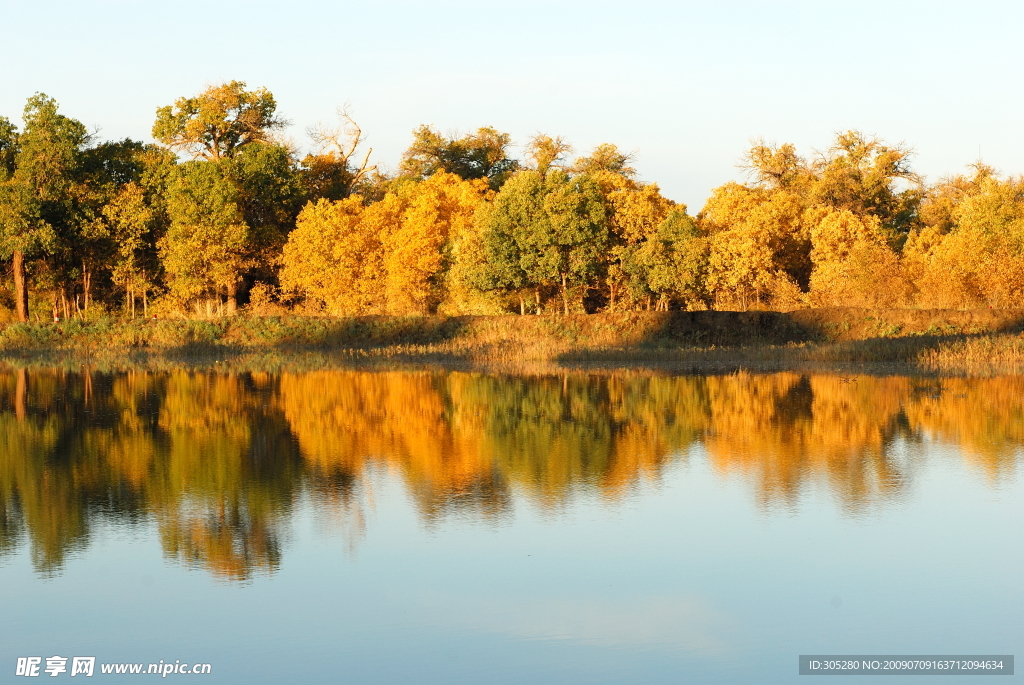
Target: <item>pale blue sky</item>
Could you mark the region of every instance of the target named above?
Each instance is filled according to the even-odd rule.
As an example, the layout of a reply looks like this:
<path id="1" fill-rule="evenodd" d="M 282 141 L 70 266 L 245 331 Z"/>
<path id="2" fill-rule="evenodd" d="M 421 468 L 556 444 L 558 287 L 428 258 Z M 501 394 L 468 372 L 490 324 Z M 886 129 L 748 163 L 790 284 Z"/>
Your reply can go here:
<path id="1" fill-rule="evenodd" d="M 427 122 L 447 131 L 493 125 L 521 142 L 537 131 L 567 137 L 581 153 L 606 140 L 636 153 L 639 173 L 696 213 L 713 187 L 741 175 L 736 165 L 753 137 L 796 144 L 804 151 L 827 147 L 835 130 L 855 128 L 916 149 L 915 168 L 934 180 L 982 157 L 1007 174 L 1024 172 L 1024 133 L 1021 129 L 1022 91 L 1017 76 L 1024 54 L 1024 3 L 1002 2 L 542 2 L 306 2 L 195 0 L 157 3 L 81 0 L 74 2 L 3 0 L 0 51 L 0 113 L 18 120 L 25 99 L 38 89 L 58 99 L 64 112 L 101 129 L 101 137 L 148 139 L 155 109 L 211 83 L 234 78 L 273 90 L 296 144 L 306 145 L 305 127 L 332 119 L 336 107 L 349 101 L 380 163 L 394 167 L 415 126 Z"/>

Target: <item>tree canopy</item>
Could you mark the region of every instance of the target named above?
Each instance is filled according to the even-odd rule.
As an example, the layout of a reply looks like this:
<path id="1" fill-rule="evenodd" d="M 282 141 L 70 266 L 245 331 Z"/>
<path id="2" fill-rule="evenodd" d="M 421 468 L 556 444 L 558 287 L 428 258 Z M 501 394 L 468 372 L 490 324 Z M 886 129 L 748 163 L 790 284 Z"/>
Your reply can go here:
<path id="1" fill-rule="evenodd" d="M 856 131 L 839 132 L 823 152 L 803 154 L 793 144 L 755 141 L 743 159 L 746 178 L 721 184 L 695 216 L 640 175 L 633 155 L 607 142 L 576 158 L 564 137 L 538 133 L 524 142 L 522 159 L 514 159 L 512 135 L 487 126 L 465 134 L 443 134 L 435 126 L 419 126 L 393 175 L 372 161 L 366 137 L 348 108 L 341 108 L 338 128 L 315 127 L 306 153 L 277 137 L 285 125 L 271 91 L 231 80 L 157 109 L 152 144 L 131 140 L 100 141 L 45 93 L 29 97 L 19 123 L 0 116 L 0 259 L 8 264 L 12 287 L 0 289 L 3 316 L 25 320 L 48 310 L 55 317 L 149 313 L 213 317 L 262 303 L 276 310 L 343 315 L 561 313 L 635 310 L 789 308 L 836 305 L 969 307 L 1012 305 L 1024 294 L 1024 183 L 978 162 L 963 173 L 929 184 L 913 170 L 911 150 Z"/>
<path id="2" fill-rule="evenodd" d="M 175 104 L 158 108 L 152 132 L 153 138 L 172 149 L 189 154 L 196 158 L 215 159 L 232 156 L 235 151 L 251 143 L 268 141 L 273 132 L 282 128 L 287 122 L 276 115 L 277 103 L 270 91 L 265 88 L 248 91 L 244 82 L 232 81 L 227 83 L 210 86 L 197 96 L 179 98 Z"/>
<path id="3" fill-rule="evenodd" d="M 403 156 L 400 167 L 404 174 L 417 178 L 426 178 L 440 171 L 450 172 L 465 180 L 486 179 L 492 188 L 497 189 L 519 166 L 519 162 L 507 156 L 512 136 L 490 127 L 481 127 L 476 132 L 462 136 L 445 136 L 433 127 L 424 125 L 415 130 L 413 142 Z"/>

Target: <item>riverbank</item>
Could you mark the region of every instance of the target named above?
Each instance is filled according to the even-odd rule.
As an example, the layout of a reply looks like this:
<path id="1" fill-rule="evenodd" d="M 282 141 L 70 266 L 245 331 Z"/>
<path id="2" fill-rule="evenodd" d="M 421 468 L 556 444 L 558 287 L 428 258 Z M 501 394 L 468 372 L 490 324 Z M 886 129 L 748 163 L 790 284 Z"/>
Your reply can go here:
<path id="1" fill-rule="evenodd" d="M 563 316 L 429 317 L 366 317 L 242 316 L 209 320 L 128 320 L 111 318 L 44 324 L 11 324 L 0 329 L 0 355 L 10 357 L 53 355 L 107 359 L 131 355 L 162 356 L 201 355 L 226 356 L 267 351 L 282 355 L 298 351 L 322 351 L 354 360 L 403 360 L 511 363 L 540 361 L 569 363 L 670 362 L 705 364 L 740 363 L 763 364 L 814 363 L 907 363 L 938 370 L 982 364 L 1024 365 L 1024 310 L 892 310 L 845 308 L 825 308 L 782 312 L 640 312 Z"/>

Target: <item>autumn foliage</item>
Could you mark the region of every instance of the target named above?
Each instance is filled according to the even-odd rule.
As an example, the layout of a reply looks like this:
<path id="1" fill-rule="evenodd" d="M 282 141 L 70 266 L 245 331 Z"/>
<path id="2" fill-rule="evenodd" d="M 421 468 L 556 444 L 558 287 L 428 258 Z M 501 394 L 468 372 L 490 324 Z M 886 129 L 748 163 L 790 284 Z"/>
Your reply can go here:
<path id="1" fill-rule="evenodd" d="M 46 95 L 36 94 L 26 103 L 22 128 L 0 116 L 0 257 L 11 265 L 11 289 L 0 291 L 9 319 L 90 318 L 114 312 L 206 317 L 232 314 L 240 307 L 319 315 L 557 314 L 679 309 L 778 310 L 831 306 L 961 308 L 1010 306 L 1024 293 L 1024 180 L 1002 177 L 979 161 L 970 172 L 930 184 L 911 169 L 911 150 L 852 131 L 841 132 L 824 152 L 803 156 L 791 145 L 754 144 L 745 156 L 746 182 L 729 181 L 716 189 L 695 216 L 638 175 L 632 155 L 607 142 L 576 158 L 565 139 L 539 134 L 525 143 L 522 159 L 511 157 L 512 136 L 487 126 L 466 134 L 443 134 L 434 126 L 418 127 L 394 174 L 371 165 L 362 130 L 344 108 L 339 126 L 310 130 L 312 148 L 303 156 L 277 136 L 285 124 L 272 93 L 233 80 L 157 109 L 152 144 L 131 141 L 99 142 Z"/>

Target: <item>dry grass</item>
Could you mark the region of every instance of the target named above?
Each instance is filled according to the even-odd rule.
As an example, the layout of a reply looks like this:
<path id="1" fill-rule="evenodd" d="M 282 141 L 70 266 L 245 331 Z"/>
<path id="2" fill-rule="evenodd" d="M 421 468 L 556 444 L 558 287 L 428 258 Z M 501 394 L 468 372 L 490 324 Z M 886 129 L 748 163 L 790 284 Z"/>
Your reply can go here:
<path id="1" fill-rule="evenodd" d="M 913 364 L 930 370 L 959 369 L 983 364 L 1024 365 L 1024 339 L 1018 334 L 1024 321 L 1024 311 L 876 310 L 834 308 L 789 312 L 647 312 L 556 317 L 524 316 L 468 317 L 381 317 L 243 316 L 213 320 L 127 320 L 111 318 L 53 324 L 11 324 L 0 328 L 0 355 L 24 357 L 54 355 L 109 359 L 143 356 L 219 358 L 251 354 L 282 358 L 300 351 L 329 353 L 332 359 L 350 362 L 398 361 L 515 364 L 535 362 L 574 363 L 651 363 L 780 365 L 803 364 L 882 363 Z"/>
<path id="2" fill-rule="evenodd" d="M 936 347 L 922 351 L 918 356 L 917 361 L 926 368 L 938 370 L 950 370 L 955 369 L 970 370 L 988 366 L 1011 367 L 1024 367 L 1024 334 L 989 334 L 963 338 L 947 342 Z"/>

